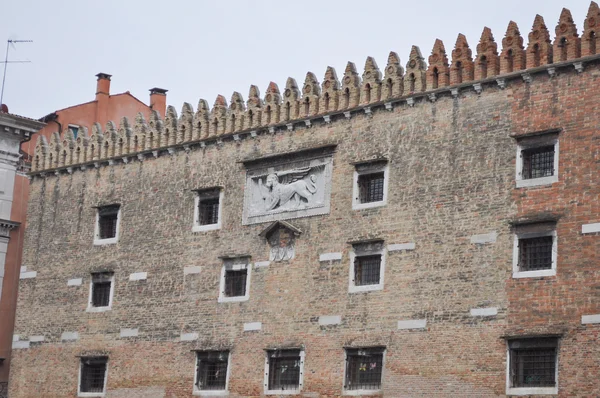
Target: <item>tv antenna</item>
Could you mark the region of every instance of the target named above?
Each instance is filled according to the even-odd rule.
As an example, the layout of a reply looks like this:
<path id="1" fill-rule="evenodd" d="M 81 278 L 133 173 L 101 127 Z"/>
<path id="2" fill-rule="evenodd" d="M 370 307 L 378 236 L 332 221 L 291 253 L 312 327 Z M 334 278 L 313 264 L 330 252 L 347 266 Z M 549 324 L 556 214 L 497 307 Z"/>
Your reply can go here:
<path id="1" fill-rule="evenodd" d="M 7 67 L 7 63 L 29 63 L 32 62 L 28 60 L 22 61 L 17 60 L 15 61 L 8 61 L 9 51 L 11 46 L 16 50 L 14 43 L 30 43 L 34 40 L 19 40 L 9 39 L 7 41 L 7 45 L 5 58 L 4 65 L 4 70 L 3 75 L 2 86 L 0 94 L 0 105 L 2 104 L 4 89 L 6 75 Z"/>

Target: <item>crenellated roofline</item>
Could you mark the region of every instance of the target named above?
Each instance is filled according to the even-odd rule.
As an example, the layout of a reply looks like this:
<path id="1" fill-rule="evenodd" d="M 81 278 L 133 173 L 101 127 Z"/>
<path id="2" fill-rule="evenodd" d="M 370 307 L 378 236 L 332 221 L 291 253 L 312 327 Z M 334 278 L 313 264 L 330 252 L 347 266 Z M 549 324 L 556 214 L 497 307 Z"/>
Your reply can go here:
<path id="1" fill-rule="evenodd" d="M 502 50 L 499 54 L 490 28 L 484 28 L 474 58 L 464 35 L 459 34 L 449 62 L 443 42 L 436 40 L 427 65 L 418 47 L 413 46 L 405 69 L 401 66 L 398 54 L 391 52 L 383 74 L 374 59 L 368 56 L 361 78 L 352 62 L 348 63 L 340 83 L 334 68 L 327 67 L 323 82 L 319 83 L 314 73 L 308 72 L 301 90 L 293 78 L 288 78 L 282 96 L 277 85 L 271 81 L 263 99 L 257 87 L 251 85 L 248 101 L 244 102 L 241 93 L 234 92 L 229 106 L 224 96 L 219 94 L 211 110 L 206 100 L 201 99 L 195 112 L 190 104 L 185 102 L 179 117 L 174 107 L 169 105 L 164 120 L 154 111 L 148 121 L 139 113 L 133 124 L 126 118 L 122 119 L 118 128 L 113 122 L 108 122 L 104 130 L 97 122 L 92 128 L 91 136 L 83 127 L 75 141 L 71 131 L 66 131 L 61 139 L 59 132 L 53 133 L 49 143 L 44 136 L 39 137 L 33 160 L 31 176 L 44 175 L 48 172 L 61 173 L 123 162 L 140 161 L 167 153 L 172 154 L 179 150 L 187 151 L 277 132 L 350 118 L 357 113 L 371 114 L 376 111 L 392 110 L 399 105 L 411 106 L 424 101 L 433 101 L 442 96 L 458 97 L 459 93 L 469 90 L 480 94 L 493 84 L 503 90 L 515 78 L 530 84 L 534 75 L 546 73 L 553 77 L 559 69 L 582 73 L 585 64 L 596 63 L 600 58 L 600 40 L 596 32 L 600 23 L 600 8 L 592 1 L 585 21 L 583 35 L 579 37 L 569 10 L 563 9 L 556 27 L 554 43 L 550 39 L 550 34 L 541 16 L 536 16 L 526 49 L 516 23 L 511 21 L 502 42 Z"/>

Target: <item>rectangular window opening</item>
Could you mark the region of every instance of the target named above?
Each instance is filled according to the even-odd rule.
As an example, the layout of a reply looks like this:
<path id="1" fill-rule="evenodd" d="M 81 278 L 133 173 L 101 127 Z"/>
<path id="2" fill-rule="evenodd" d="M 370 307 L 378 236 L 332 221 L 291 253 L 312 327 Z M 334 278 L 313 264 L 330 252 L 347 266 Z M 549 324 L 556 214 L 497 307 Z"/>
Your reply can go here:
<path id="1" fill-rule="evenodd" d="M 346 349 L 346 367 L 345 390 L 381 390 L 383 361 L 384 348 L 367 348 L 363 349 Z"/>
<path id="2" fill-rule="evenodd" d="M 380 172 L 367 174 L 362 174 L 358 176 L 359 198 L 360 203 L 369 203 L 383 201 L 384 197 L 384 171 Z"/>
<path id="3" fill-rule="evenodd" d="M 554 161 L 555 149 L 554 145 L 540 147 L 522 150 L 523 163 L 522 178 L 525 179 L 529 179 L 553 176 L 554 174 Z"/>
<path id="4" fill-rule="evenodd" d="M 198 198 L 198 206 L 197 210 L 198 214 L 197 219 L 197 223 L 201 226 L 214 225 L 219 223 L 220 197 L 220 189 L 210 189 L 197 192 Z"/>
<path id="5" fill-rule="evenodd" d="M 222 391 L 227 389 L 227 377 L 229 353 L 228 351 L 206 351 L 206 352 L 197 352 L 197 363 L 196 386 L 198 390 L 207 391 Z"/>
<path id="6" fill-rule="evenodd" d="M 93 357 L 91 358 L 82 358 L 81 361 L 80 390 L 81 393 L 104 393 L 108 357 Z"/>
<path id="7" fill-rule="evenodd" d="M 531 271 L 551 269 L 552 265 L 553 236 L 540 236 L 542 237 L 524 238 L 519 239 L 519 271 Z"/>
<path id="8" fill-rule="evenodd" d="M 225 270 L 225 288 L 224 293 L 226 297 L 232 297 L 245 296 L 246 292 L 246 283 L 248 272 L 247 268 L 240 270 Z"/>
<path id="9" fill-rule="evenodd" d="M 113 273 L 96 273 L 92 274 L 92 278 L 91 297 L 90 303 L 91 307 L 108 307 L 110 304 L 110 300 L 112 285 L 112 281 Z"/>
<path id="10" fill-rule="evenodd" d="M 354 284 L 357 286 L 380 284 L 381 262 L 381 254 L 374 255 L 356 256 L 354 266 L 355 275 L 354 276 Z"/>
<path id="11" fill-rule="evenodd" d="M 528 338 L 530 339 L 513 340 L 509 341 L 510 369 L 510 387 L 515 388 L 548 387 L 557 387 L 556 375 L 557 359 L 557 338 Z"/>
<path id="12" fill-rule="evenodd" d="M 278 350 L 276 351 L 268 351 L 268 390 L 300 390 L 300 385 L 301 365 L 302 359 L 300 350 Z"/>
<path id="13" fill-rule="evenodd" d="M 118 217 L 120 206 L 118 205 L 113 205 L 109 206 L 98 208 L 98 239 L 106 239 L 115 238 L 117 234 Z"/>

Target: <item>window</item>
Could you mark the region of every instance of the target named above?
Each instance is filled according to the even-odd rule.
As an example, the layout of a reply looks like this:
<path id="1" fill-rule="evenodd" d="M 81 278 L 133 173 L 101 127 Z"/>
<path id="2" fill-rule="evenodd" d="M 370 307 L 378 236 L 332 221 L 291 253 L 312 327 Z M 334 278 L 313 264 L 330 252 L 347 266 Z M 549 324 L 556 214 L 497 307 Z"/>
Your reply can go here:
<path id="1" fill-rule="evenodd" d="M 68 129 L 73 133 L 74 140 L 76 140 L 78 136 L 79 128 L 79 126 L 73 125 L 68 125 Z"/>
<path id="2" fill-rule="evenodd" d="M 222 193 L 221 189 L 216 188 L 214 189 L 196 191 L 194 224 L 193 231 L 195 232 L 212 230 L 221 228 L 221 215 Z"/>
<path id="3" fill-rule="evenodd" d="M 557 244 L 556 233 L 556 226 L 555 222 L 542 222 L 515 226 L 515 237 L 513 259 L 513 277 L 517 278 L 528 277 L 552 276 L 556 274 Z"/>
<path id="4" fill-rule="evenodd" d="M 115 243 L 117 242 L 119 233 L 120 211 L 120 205 L 111 205 L 97 208 L 97 219 L 94 244 L 99 245 Z"/>
<path id="5" fill-rule="evenodd" d="M 109 358 L 105 357 L 88 357 L 84 358 L 81 358 L 79 388 L 79 396 L 90 397 L 104 396 L 106 385 L 107 363 Z"/>
<path id="6" fill-rule="evenodd" d="M 304 351 L 299 349 L 288 349 L 284 350 L 267 350 L 265 380 L 265 394 L 297 394 L 301 389 L 303 381 Z"/>
<path id="7" fill-rule="evenodd" d="M 383 241 L 373 241 L 353 244 L 353 249 L 350 255 L 350 279 L 349 292 L 362 292 L 366 291 L 379 290 L 383 289 L 383 280 L 385 253 Z"/>
<path id="8" fill-rule="evenodd" d="M 194 392 L 202 396 L 204 392 L 209 395 L 214 395 L 219 392 L 223 393 L 227 393 L 229 355 L 229 351 L 203 351 L 197 352 L 196 375 Z"/>
<path id="9" fill-rule="evenodd" d="M 547 185 L 552 183 L 558 181 L 558 132 L 552 132 L 543 134 L 536 134 L 518 139 L 517 168 L 516 183 L 517 187 L 525 187 L 543 185 Z"/>
<path id="10" fill-rule="evenodd" d="M 386 205 L 387 199 L 388 172 L 387 161 L 382 160 L 380 161 L 365 163 L 356 165 L 356 169 L 354 175 L 353 204 L 353 209 L 362 209 Z"/>
<path id="11" fill-rule="evenodd" d="M 219 302 L 226 302 L 245 301 L 249 299 L 249 289 L 251 265 L 248 258 L 235 258 L 231 259 L 225 259 L 221 274 Z"/>
<path id="12" fill-rule="evenodd" d="M 546 337 L 542 338 L 532 338 L 508 340 L 508 367 L 507 394 L 512 395 L 530 395 L 558 394 L 557 381 L 557 357 L 558 339 L 551 337 Z"/>
<path id="13" fill-rule="evenodd" d="M 381 347 L 370 348 L 346 349 L 346 363 L 344 389 L 347 394 L 358 395 L 380 390 L 382 382 L 383 360 L 385 348 Z"/>
<path id="14" fill-rule="evenodd" d="M 111 272 L 104 272 L 100 273 L 93 273 L 90 289 L 90 296 L 88 308 L 88 312 L 98 312 L 107 310 L 111 308 L 114 282 L 114 274 Z"/>

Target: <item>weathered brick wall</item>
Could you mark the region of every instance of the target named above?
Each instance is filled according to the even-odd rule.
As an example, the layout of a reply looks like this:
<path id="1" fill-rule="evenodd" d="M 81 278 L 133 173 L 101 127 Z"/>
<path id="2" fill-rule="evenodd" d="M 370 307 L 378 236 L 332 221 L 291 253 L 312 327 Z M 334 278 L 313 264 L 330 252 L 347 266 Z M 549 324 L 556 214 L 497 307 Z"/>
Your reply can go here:
<path id="1" fill-rule="evenodd" d="M 558 384 L 560 397 L 600 395 L 600 354 L 597 347 L 598 325 L 582 325 L 582 315 L 600 314 L 598 272 L 600 245 L 598 234 L 581 234 L 581 225 L 600 222 L 599 84 L 600 66 L 592 58 L 579 74 L 572 65 L 557 68 L 553 76 L 541 69 L 507 81 L 505 89 L 488 79 L 480 95 L 465 85 L 455 99 L 449 91 L 439 92 L 434 102 L 419 96 L 414 107 L 403 101 L 388 112 L 380 102 L 370 114 L 356 110 L 350 119 L 335 114 L 331 123 L 313 119 L 311 128 L 279 129 L 213 145 L 160 154 L 99 167 L 32 178 L 24 265 L 38 275 L 21 281 L 16 331 L 22 341 L 44 335 L 44 342 L 29 342 L 29 348 L 14 350 L 11 377 L 11 397 L 76 397 L 80 355 L 98 351 L 109 355 L 107 397 L 187 397 L 192 395 L 195 359 L 194 349 L 231 349 L 230 397 L 255 397 L 263 394 L 264 349 L 303 346 L 306 354 L 302 397 L 337 397 L 342 395 L 345 347 L 386 346 L 383 397 L 496 397 L 506 395 L 506 336 L 560 335 Z M 241 225 L 246 174 L 242 160 L 326 145 L 335 143 L 330 214 L 290 220 L 302 233 L 296 241 L 294 260 L 252 270 L 249 301 L 238 303 L 217 303 L 223 254 L 250 254 L 253 262 L 268 260 L 269 244 L 258 234 L 269 224 Z M 512 279 L 513 241 L 512 220 L 549 213 L 557 214 L 558 262 L 556 277 Z M 516 135 L 560 127 L 559 181 L 548 187 L 515 188 Z M 380 238 L 387 244 L 415 242 L 414 250 L 387 253 L 384 290 L 365 293 L 348 293 L 350 241 Z M 368 210 L 352 210 L 352 182 L 355 162 L 382 157 L 390 160 L 388 205 Z M 223 186 L 223 227 L 215 231 L 192 233 L 195 188 Z M 103 313 L 86 313 L 91 272 L 108 268 L 116 272 L 113 309 Z M 120 237 L 117 245 L 93 246 L 95 205 L 121 203 Z M 426 329 L 398 330 L 398 320 L 427 319 Z M 496 242 L 471 244 L 472 236 L 496 232 Z M 341 316 L 341 325 L 319 326 L 319 316 Z M 319 262 L 320 253 L 342 252 L 342 261 Z M 475 308 L 497 308 L 497 315 L 478 317 L 470 314 Z M 243 323 L 262 322 L 262 330 L 244 332 Z M 137 328 L 138 337 L 119 337 L 122 328 Z M 148 272 L 147 281 L 129 281 L 130 273 Z M 197 341 L 180 342 L 180 333 L 199 333 Z M 63 332 L 79 332 L 78 340 L 60 341 Z M 201 266 L 200 274 L 183 275 L 187 266 Z M 68 279 L 83 278 L 82 286 L 67 286 Z"/>

